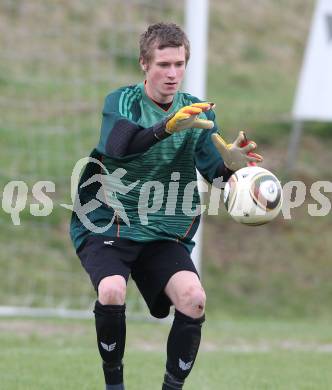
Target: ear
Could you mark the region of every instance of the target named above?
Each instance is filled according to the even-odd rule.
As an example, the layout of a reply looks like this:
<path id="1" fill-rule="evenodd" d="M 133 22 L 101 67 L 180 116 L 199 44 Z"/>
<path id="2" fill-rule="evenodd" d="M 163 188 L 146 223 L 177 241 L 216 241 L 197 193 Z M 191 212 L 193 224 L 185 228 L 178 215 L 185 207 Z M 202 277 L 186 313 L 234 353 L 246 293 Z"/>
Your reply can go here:
<path id="1" fill-rule="evenodd" d="M 147 64 L 144 63 L 142 57 L 139 62 L 140 62 L 140 65 L 143 72 L 145 72 L 149 69 L 148 68 Z"/>

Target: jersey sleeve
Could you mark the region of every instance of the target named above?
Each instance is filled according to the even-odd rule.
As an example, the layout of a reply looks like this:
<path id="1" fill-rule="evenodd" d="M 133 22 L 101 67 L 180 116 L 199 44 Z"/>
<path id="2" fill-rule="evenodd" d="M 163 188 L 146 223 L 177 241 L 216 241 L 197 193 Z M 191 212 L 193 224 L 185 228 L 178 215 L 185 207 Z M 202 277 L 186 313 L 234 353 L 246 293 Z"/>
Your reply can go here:
<path id="1" fill-rule="evenodd" d="M 207 114 L 208 119 L 214 121 L 215 125 L 211 130 L 203 130 L 200 135 L 197 141 L 195 151 L 195 163 L 196 167 L 202 176 L 210 183 L 212 183 L 214 179 L 222 177 L 224 182 L 228 180 L 233 173 L 233 172 L 226 167 L 222 158 L 214 145 L 212 140 L 211 135 L 218 132 L 218 128 L 215 122 L 215 115 L 213 111 L 212 111 Z"/>
<path id="2" fill-rule="evenodd" d="M 99 143 L 96 148 L 98 152 L 113 158 L 119 159 L 143 153 L 156 143 L 169 135 L 165 131 L 165 125 L 164 121 L 157 123 L 154 127 L 145 128 L 137 124 L 140 114 L 137 108 L 134 111 L 131 107 L 125 110 L 122 106 L 121 97 L 121 93 L 116 92 L 111 94 L 106 97 L 102 113 L 102 119 Z"/>

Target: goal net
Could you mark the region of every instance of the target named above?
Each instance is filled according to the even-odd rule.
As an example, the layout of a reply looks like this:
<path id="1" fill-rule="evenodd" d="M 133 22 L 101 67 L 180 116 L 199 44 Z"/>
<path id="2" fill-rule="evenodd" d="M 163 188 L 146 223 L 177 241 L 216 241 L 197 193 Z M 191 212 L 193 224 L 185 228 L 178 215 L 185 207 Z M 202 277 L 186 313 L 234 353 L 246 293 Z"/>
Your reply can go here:
<path id="1" fill-rule="evenodd" d="M 71 204 L 70 177 L 75 163 L 81 158 L 87 156 L 98 140 L 103 99 L 109 91 L 122 85 L 132 84 L 142 79 L 138 64 L 138 35 L 151 23 L 162 21 L 172 21 L 183 25 L 184 0 L 75 0 L 71 1 L 31 0 L 3 0 L 0 4 L 1 59 L 0 64 L 0 131 L 1 135 L 0 152 L 0 185 L 2 200 L 0 211 L 1 246 L 0 259 L 0 306 L 22 308 L 89 309 L 95 298 L 94 291 L 74 252 L 68 233 L 70 211 L 60 206 L 64 203 Z M 54 182 L 54 191 L 47 194 L 52 200 L 53 207 L 48 216 L 33 216 L 32 210 L 41 206 L 36 199 L 35 184 L 40 181 Z M 134 288 L 131 284 L 127 306 L 131 312 L 141 312 L 143 305 Z"/>

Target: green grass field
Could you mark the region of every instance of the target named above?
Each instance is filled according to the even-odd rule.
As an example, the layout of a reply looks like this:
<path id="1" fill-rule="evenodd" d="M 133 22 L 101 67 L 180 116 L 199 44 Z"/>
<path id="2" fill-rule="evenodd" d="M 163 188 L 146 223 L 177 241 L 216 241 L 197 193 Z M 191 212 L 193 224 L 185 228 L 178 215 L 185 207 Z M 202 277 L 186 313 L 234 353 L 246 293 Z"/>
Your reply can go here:
<path id="1" fill-rule="evenodd" d="M 195 390 L 261 390 L 265 389 L 306 390 L 326 390 L 332 388 L 332 336 L 329 322 L 262 320 L 232 320 L 210 317 L 204 327 L 201 349 L 194 368 L 185 388 Z M 9 319 L 1 318 L 0 323 L 0 363 L 1 381 L 0 388 L 6 390 L 45 390 L 61 389 L 72 390 L 81 389 L 92 390 L 103 389 L 103 379 L 95 339 L 93 320 L 27 319 Z M 153 390 L 160 389 L 165 357 L 164 351 L 169 325 L 165 323 L 152 323 L 128 321 L 127 347 L 125 357 L 125 378 L 128 390 Z"/>
<path id="2" fill-rule="evenodd" d="M 305 204 L 292 212 L 292 220 L 279 219 L 266 226 L 250 228 L 232 222 L 221 204 L 219 216 L 206 216 L 203 234 L 202 280 L 208 295 L 208 319 L 204 328 L 202 346 L 195 367 L 185 387 L 189 390 L 299 390 L 332 390 L 332 338 L 331 325 L 332 270 L 331 211 L 326 217 L 309 217 L 307 209 L 308 203 L 315 203 L 308 189 L 315 180 L 331 180 L 332 138 L 331 124 L 305 124 L 296 169 L 290 176 L 284 169 L 292 123 L 290 114 L 315 0 L 270 1 L 252 2 L 211 0 L 207 98 L 215 102 L 219 125 L 226 139 L 231 141 L 239 129 L 246 129 L 249 137 L 255 139 L 264 158 L 264 166 L 276 173 L 283 183 L 289 180 L 302 180 L 308 187 Z M 12 180 L 25 180 L 29 187 L 27 206 L 21 213 L 22 226 L 13 226 L 10 216 L 0 209 L 0 305 L 87 309 L 94 298 L 94 292 L 74 252 L 68 235 L 69 211 L 60 207 L 60 203 L 70 203 L 70 175 L 75 162 L 86 155 L 97 142 L 103 98 L 112 88 L 142 80 L 137 61 L 137 33 L 133 27 L 143 28 L 145 11 L 149 21 L 178 20 L 183 16 L 172 6 L 182 7 L 181 2 L 133 2 L 129 12 L 133 30 L 125 31 L 122 21 L 129 7 L 126 1 L 99 1 L 92 8 L 89 1 L 53 2 L 49 0 L 17 1 L 0 3 L 0 21 L 2 36 L 0 75 L 1 134 L 0 153 L 0 196 L 5 185 Z M 92 320 L 0 318 L 0 390 L 103 389 L 103 382 Z M 127 390 L 159 390 L 163 373 L 168 324 L 129 321 L 125 362 Z M 32 186 L 37 180 L 51 180 L 55 182 L 54 209 L 50 216 L 37 219 L 31 216 Z M 143 313 L 136 290 L 130 285 L 128 311 Z M 163 16 L 158 15 L 158 6 L 165 3 Z"/>

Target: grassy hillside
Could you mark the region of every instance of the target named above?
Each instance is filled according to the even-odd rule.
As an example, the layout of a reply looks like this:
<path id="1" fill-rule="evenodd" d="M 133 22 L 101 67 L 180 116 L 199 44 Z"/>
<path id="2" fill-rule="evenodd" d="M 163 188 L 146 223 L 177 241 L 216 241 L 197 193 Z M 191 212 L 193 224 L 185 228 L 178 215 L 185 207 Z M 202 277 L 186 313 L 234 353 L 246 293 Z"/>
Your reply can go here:
<path id="1" fill-rule="evenodd" d="M 280 218 L 269 225 L 255 228 L 238 225 L 225 215 L 206 218 L 204 241 L 205 278 L 212 307 L 235 314 L 245 313 L 249 315 L 330 315 L 332 291 L 329 281 L 332 277 L 331 256 L 332 244 L 329 238 L 332 225 L 331 211 L 326 217 L 311 217 L 308 212 L 308 203 L 317 203 L 310 194 L 311 184 L 317 180 L 331 180 L 331 154 L 332 138 L 331 125 L 306 124 L 295 171 L 290 174 L 284 171 L 291 124 L 290 114 L 314 4 L 310 1 L 275 2 L 265 1 L 254 4 L 240 1 L 224 3 L 213 2 L 211 20 L 213 24 L 210 45 L 209 97 L 217 99 L 219 119 L 227 137 L 232 137 L 238 129 L 246 129 L 251 136 L 259 142 L 259 149 L 265 158 L 264 166 L 276 173 L 284 183 L 289 180 L 302 180 L 306 185 L 307 190 L 305 204 L 293 211 L 291 221 Z M 324 193 L 327 197 L 331 200 L 331 193 Z"/>
<path id="2" fill-rule="evenodd" d="M 0 218 L 2 252 L 0 256 L 1 276 L 1 304 L 53 305 L 85 307 L 94 295 L 73 251 L 68 236 L 69 213 L 58 205 L 70 202 L 69 186 L 71 170 L 77 159 L 85 155 L 96 142 L 103 96 L 113 87 L 142 79 L 137 67 L 137 37 L 147 24 L 161 19 L 181 22 L 181 2 L 135 2 L 128 10 L 121 1 L 99 1 L 92 7 L 89 2 L 74 2 L 22 1 L 0 3 L 0 28 L 3 58 L 0 65 L 0 105 L 2 109 L 0 156 L 0 190 L 10 180 L 26 180 L 29 186 L 28 205 L 32 202 L 31 187 L 36 180 L 54 180 L 57 192 L 52 196 L 55 207 L 50 217 L 37 219 L 31 216 L 28 207 L 21 213 L 22 227 L 14 227 L 9 216 L 1 211 Z M 306 204 L 294 211 L 292 220 L 279 219 L 267 226 L 252 228 L 239 225 L 229 219 L 222 208 L 219 217 L 205 217 L 203 267 L 203 278 L 209 295 L 209 311 L 226 315 L 299 316 L 330 316 L 331 286 L 331 212 L 325 217 L 312 217 L 308 215 L 307 203 L 316 203 L 310 194 L 310 185 L 317 180 L 330 180 L 332 134 L 330 125 L 306 124 L 295 172 L 288 174 L 284 169 L 291 124 L 290 113 L 314 4 L 314 0 L 272 1 L 264 0 L 253 2 L 239 0 L 225 1 L 211 0 L 207 97 L 217 103 L 218 121 L 227 139 L 231 140 L 239 129 L 246 129 L 249 136 L 259 142 L 259 150 L 265 157 L 264 166 L 274 171 L 282 181 L 301 180 L 307 184 Z M 26 293 L 27 289 L 37 294 L 32 296 Z"/>
<path id="3" fill-rule="evenodd" d="M 248 2 L 237 0 L 224 2 L 212 1 L 210 19 L 211 25 L 209 47 L 209 81 L 208 94 L 218 102 L 217 110 L 220 114 L 220 120 L 227 129 L 242 127 L 256 129 L 260 123 L 261 131 L 267 133 L 266 125 L 274 123 L 282 123 L 289 121 L 294 92 L 302 59 L 304 48 L 310 25 L 314 2 L 310 0 L 278 1 L 265 0 L 256 2 Z"/>

